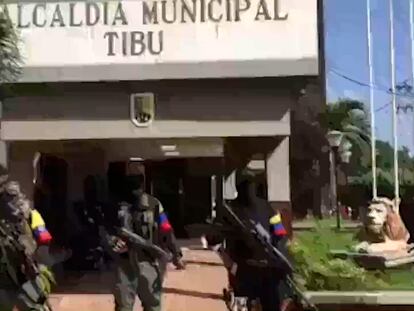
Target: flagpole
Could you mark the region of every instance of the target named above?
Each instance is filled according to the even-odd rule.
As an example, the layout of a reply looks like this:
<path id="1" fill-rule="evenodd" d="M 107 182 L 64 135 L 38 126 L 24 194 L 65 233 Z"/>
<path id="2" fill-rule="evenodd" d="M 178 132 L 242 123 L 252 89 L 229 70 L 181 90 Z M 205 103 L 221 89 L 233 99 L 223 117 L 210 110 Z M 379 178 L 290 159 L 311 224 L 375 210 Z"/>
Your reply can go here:
<path id="1" fill-rule="evenodd" d="M 412 0 L 410 0 L 409 4 L 410 8 L 410 30 L 411 48 L 411 57 L 412 73 L 411 71 L 412 77 L 412 86 L 414 86 L 414 1 Z"/>
<path id="2" fill-rule="evenodd" d="M 391 76 L 391 81 L 392 103 L 392 108 L 393 116 L 392 120 L 393 130 L 393 136 L 394 158 L 394 191 L 395 199 L 399 199 L 399 176 L 398 153 L 398 139 L 397 116 L 396 89 L 395 72 L 395 61 L 394 38 L 394 11 L 393 0 L 389 0 L 389 7 L 390 29 L 390 54 Z"/>
<path id="3" fill-rule="evenodd" d="M 369 85 L 370 89 L 369 96 L 370 114 L 371 132 L 371 154 L 372 176 L 372 195 L 374 199 L 377 198 L 377 178 L 376 155 L 376 144 L 375 121 L 374 93 L 373 83 L 374 83 L 373 57 L 372 56 L 372 38 L 371 15 L 371 0 L 367 0 L 366 16 L 367 22 L 367 41 L 368 55 L 369 77 Z"/>

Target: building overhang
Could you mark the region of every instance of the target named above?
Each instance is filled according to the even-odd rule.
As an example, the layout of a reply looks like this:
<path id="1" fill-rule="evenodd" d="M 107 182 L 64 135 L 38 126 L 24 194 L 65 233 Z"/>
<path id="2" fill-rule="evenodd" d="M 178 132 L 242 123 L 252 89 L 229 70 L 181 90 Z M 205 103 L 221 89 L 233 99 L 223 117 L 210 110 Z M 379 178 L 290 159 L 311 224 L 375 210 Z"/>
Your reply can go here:
<path id="1" fill-rule="evenodd" d="M 175 79 L 198 79 L 221 78 L 238 78 L 277 77 L 300 76 L 316 76 L 319 74 L 317 58 L 304 58 L 302 59 L 252 60 L 234 61 L 197 62 L 191 63 L 169 63 L 147 64 L 109 64 L 77 66 L 72 66 L 24 67 L 22 76 L 18 82 L 23 83 L 54 82 L 82 82 L 105 81 L 127 81 Z"/>
<path id="2" fill-rule="evenodd" d="M 63 141 L 16 142 L 11 145 L 11 158 L 17 161 L 21 158 L 36 152 L 40 153 L 53 154 L 60 156 L 88 156 L 92 154 L 94 150 L 98 150 L 102 153 L 104 153 L 106 158 L 111 161 L 134 161 L 134 159 L 153 160 L 171 158 L 196 158 L 200 157 L 207 158 L 215 158 L 224 156 L 224 140 L 221 138 L 202 138 L 194 139 L 190 138 L 166 139 L 117 139 L 95 140 L 81 141 L 77 140 Z"/>
<path id="3" fill-rule="evenodd" d="M 136 128 L 130 121 L 124 120 L 55 120 L 33 121 L 11 121 L 3 120 L 1 124 L 1 130 L 0 134 L 1 140 L 8 141 L 40 141 L 63 140 L 110 139 L 127 139 L 176 138 L 229 137 L 240 137 L 244 136 L 248 137 L 265 136 L 286 136 L 290 135 L 290 126 L 289 119 L 282 121 L 158 121 L 148 128 Z"/>

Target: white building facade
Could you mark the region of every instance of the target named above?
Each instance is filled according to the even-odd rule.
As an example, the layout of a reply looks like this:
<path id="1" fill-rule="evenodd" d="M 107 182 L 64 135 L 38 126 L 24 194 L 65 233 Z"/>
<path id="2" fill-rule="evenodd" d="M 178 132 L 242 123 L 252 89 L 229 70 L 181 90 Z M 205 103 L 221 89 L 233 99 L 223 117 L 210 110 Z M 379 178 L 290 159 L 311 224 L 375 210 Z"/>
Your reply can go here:
<path id="1" fill-rule="evenodd" d="M 19 1 L 5 6 L 20 35 L 24 66 L 22 75 L 13 94 L 4 100 L 2 109 L 1 138 L 8 145 L 8 163 L 12 176 L 20 181 L 25 191 L 35 197 L 36 187 L 34 180 L 44 173 L 33 160 L 40 154 L 50 158 L 49 166 L 57 165 L 62 172 L 56 180 L 65 181 L 63 187 L 54 189 L 55 197 L 67 204 L 82 197 L 82 181 L 88 175 L 107 175 L 109 165 L 133 158 L 144 158 L 148 163 L 149 176 L 158 176 L 157 169 L 169 173 L 170 166 L 183 167 L 177 178 L 177 191 L 185 196 L 188 203 L 171 203 L 181 210 L 175 221 L 178 226 L 192 222 L 185 215 L 203 205 L 191 203 L 192 192 L 201 196 L 213 193 L 209 187 L 203 191 L 190 188 L 202 177 L 223 176 L 253 160 L 266 177 L 266 195 L 276 208 L 288 208 L 290 203 L 289 142 L 291 127 L 290 112 L 297 103 L 301 91 L 311 84 L 322 87 L 319 82 L 318 0 L 125 0 L 121 1 L 67 1 L 47 2 Z"/>

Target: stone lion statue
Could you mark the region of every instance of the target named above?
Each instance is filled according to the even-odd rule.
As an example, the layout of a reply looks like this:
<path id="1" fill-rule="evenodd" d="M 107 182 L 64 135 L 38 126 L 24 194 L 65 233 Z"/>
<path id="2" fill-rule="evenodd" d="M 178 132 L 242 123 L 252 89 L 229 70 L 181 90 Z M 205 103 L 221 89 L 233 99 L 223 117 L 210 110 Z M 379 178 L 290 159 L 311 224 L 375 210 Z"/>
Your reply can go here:
<path id="1" fill-rule="evenodd" d="M 367 212 L 363 221 L 363 225 L 358 235 L 358 239 L 362 242 L 355 246 L 356 252 L 366 253 L 374 255 L 392 256 L 393 257 L 399 255 L 403 256 L 408 254 L 410 248 L 408 242 L 410 236 L 399 214 L 399 200 L 391 200 L 387 198 L 377 198 L 371 202 L 367 209 Z"/>

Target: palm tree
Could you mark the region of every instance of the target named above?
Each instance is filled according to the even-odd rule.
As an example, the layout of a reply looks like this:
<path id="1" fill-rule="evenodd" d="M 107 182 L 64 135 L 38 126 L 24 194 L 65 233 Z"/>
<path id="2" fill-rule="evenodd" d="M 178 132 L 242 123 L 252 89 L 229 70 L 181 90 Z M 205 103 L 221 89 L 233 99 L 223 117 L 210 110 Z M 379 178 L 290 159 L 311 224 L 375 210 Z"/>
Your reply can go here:
<path id="1" fill-rule="evenodd" d="M 327 105 L 325 113 L 323 114 L 321 123 L 324 128 L 329 131 L 338 131 L 343 134 L 342 145 L 350 143 L 354 146 L 353 149 L 357 149 L 363 158 L 364 162 L 368 162 L 370 158 L 370 144 L 369 123 L 364 108 L 364 104 L 360 101 L 348 99 L 340 99 L 339 101 Z"/>
<path id="2" fill-rule="evenodd" d="M 2 0 L 0 3 L 0 84 L 9 83 L 15 81 L 18 77 L 21 72 L 21 65 L 20 61 L 21 57 L 18 46 L 18 37 L 16 32 L 11 21 L 6 6 Z"/>
<path id="3" fill-rule="evenodd" d="M 338 182 L 344 186 L 348 185 L 349 176 L 351 172 L 359 174 L 366 173 L 370 158 L 370 142 L 369 125 L 364 108 L 364 104 L 360 101 L 348 99 L 341 99 L 336 102 L 327 105 L 325 111 L 321 116 L 321 128 L 323 137 L 325 137 L 325 133 L 341 132 L 342 136 L 341 142 L 338 149 L 339 155 L 347 165 L 338 165 Z M 348 187 L 340 187 L 338 195 L 341 202 L 347 204 L 351 204 L 347 195 L 349 191 Z M 333 194 L 325 192 L 326 197 L 324 202 L 328 202 L 328 197 Z M 325 146 L 330 145 L 326 141 Z M 338 217 L 338 227 L 340 224 Z M 337 200 L 337 198 L 332 199 Z"/>
<path id="4" fill-rule="evenodd" d="M 329 201 L 328 196 L 329 176 L 329 158 L 323 147 L 328 145 L 325 132 L 335 130 L 341 131 L 344 135 L 343 143 L 348 142 L 352 143 L 353 161 L 360 155 L 364 155 L 366 166 L 369 164 L 370 153 L 369 123 L 367 120 L 363 103 L 353 100 L 347 99 L 343 99 L 325 106 L 321 112 L 317 107 L 311 106 L 312 101 L 305 101 L 301 102 L 292 113 L 292 140 L 291 150 L 292 198 L 292 204 L 296 216 L 302 216 L 306 215 L 309 204 L 306 194 L 313 188 L 313 195 L 318 197 L 315 202 L 319 200 L 321 202 L 313 206 L 315 216 L 320 217 L 327 213 L 325 209 Z M 358 158 L 358 164 L 361 164 Z"/>

